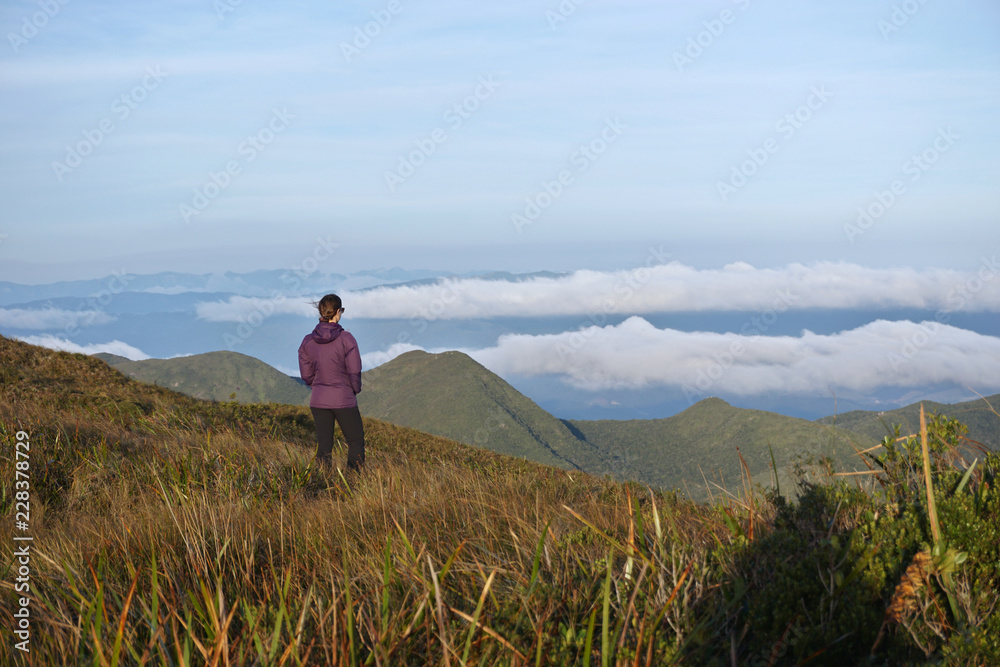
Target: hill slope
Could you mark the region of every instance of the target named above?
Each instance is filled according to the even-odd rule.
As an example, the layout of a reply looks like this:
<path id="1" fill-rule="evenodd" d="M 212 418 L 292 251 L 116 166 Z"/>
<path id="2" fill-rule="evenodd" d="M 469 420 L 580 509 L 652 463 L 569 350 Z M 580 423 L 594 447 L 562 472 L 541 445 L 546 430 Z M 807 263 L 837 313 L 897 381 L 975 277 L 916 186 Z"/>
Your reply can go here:
<path id="1" fill-rule="evenodd" d="M 1000 417 L 993 410 L 1000 412 L 1000 393 L 977 400 L 953 404 L 944 404 L 932 401 L 922 402 L 927 413 L 937 412 L 959 420 L 968 427 L 968 437 L 995 451 L 1000 451 Z M 921 403 L 919 402 L 901 408 L 880 412 L 858 410 L 822 418 L 816 421 L 823 424 L 835 424 L 839 428 L 858 434 L 868 439 L 879 441 L 885 436 L 892 434 L 891 425 L 901 424 L 901 435 L 919 432 L 919 411 Z"/>
<path id="2" fill-rule="evenodd" d="M 812 422 L 765 411 L 736 408 L 719 399 L 706 399 L 673 417 L 653 420 L 558 420 L 492 372 L 459 351 L 434 354 L 414 350 L 364 374 L 359 403 L 364 415 L 509 455 L 567 469 L 575 469 L 663 488 L 681 488 L 696 498 L 707 497 L 706 480 L 733 487 L 743 476 L 738 448 L 755 482 L 770 485 L 772 451 L 783 491 L 792 491 L 791 471 L 797 460 L 831 457 L 840 468 L 852 469 L 861 464 L 850 441 L 862 449 L 877 443 L 886 432 L 886 424 L 901 423 L 913 432 L 919 404 L 881 414 L 859 410 Z M 104 356 L 113 366 L 135 378 L 177 390 L 196 397 L 227 401 L 285 403 L 302 405 L 308 403 L 309 389 L 256 359 L 232 352 L 217 352 L 183 358 L 132 362 Z M 1000 445 L 1000 418 L 984 409 L 982 401 L 951 406 L 927 402 L 925 407 L 954 415 L 969 425 L 971 437 L 995 449 Z"/>
<path id="3" fill-rule="evenodd" d="M 821 654 L 824 664 L 998 664 L 1000 626 L 994 595 L 1000 580 L 999 457 L 995 454 L 963 479 L 965 498 L 954 497 L 961 470 L 946 467 L 930 480 L 940 491 L 948 546 L 969 558 L 955 572 L 959 619 L 975 631 L 956 630 L 919 611 L 904 611 L 908 625 L 879 633 L 901 574 L 930 540 L 921 486 L 904 463 L 887 472 L 900 494 L 898 504 L 820 485 L 795 508 L 761 495 L 715 508 L 498 454 L 367 418 L 369 458 L 362 476 L 352 479 L 309 467 L 314 449 L 309 411 L 302 406 L 206 402 L 128 378 L 98 359 L 31 346 L 0 337 L 0 433 L 11 446 L 0 460 L 0 515 L 13 538 L 0 542 L 0 562 L 18 563 L 29 587 L 0 586 L 0 618 L 12 629 L 16 618 L 30 618 L 30 631 L 0 645 L 0 664 L 364 664 L 476 665 L 549 664 L 713 664 L 721 654 L 740 664 L 775 662 L 803 664 Z M 712 400 L 691 410 L 712 419 L 728 406 Z M 855 584 L 838 589 L 827 582 L 853 576 Z M 940 636 L 930 650 L 919 639 Z"/>
<path id="4" fill-rule="evenodd" d="M 363 375 L 363 391 L 357 396 L 363 414 L 502 453 L 564 468 L 575 468 L 601 473 L 610 465 L 605 456 L 589 443 L 576 437 L 566 425 L 548 413 L 496 375 L 463 353 L 451 352 L 432 354 L 421 351 L 410 351 Z"/>
<path id="5" fill-rule="evenodd" d="M 222 401 L 235 400 L 242 403 L 261 403 L 265 402 L 301 405 L 308 404 L 310 389 L 256 358 L 230 351 L 217 351 L 192 356 L 169 359 L 151 359 L 139 361 L 108 361 L 113 367 L 132 378 L 172 389 L 197 398 Z"/>
<path id="6" fill-rule="evenodd" d="M 790 492 L 790 468 L 798 459 L 830 457 L 847 470 L 861 464 L 848 440 L 858 437 L 829 426 L 768 412 L 736 408 L 717 398 L 707 399 L 670 418 L 654 420 L 558 420 L 497 376 L 461 352 L 434 354 L 414 350 L 364 374 L 364 388 L 358 399 L 363 414 L 508 454 L 562 467 L 570 464 L 592 474 L 637 481 L 654 487 L 686 489 L 695 499 L 707 497 L 705 479 L 738 485 L 742 475 L 738 447 L 756 483 L 771 483 L 771 450 L 779 470 L 779 482 Z"/>
<path id="7" fill-rule="evenodd" d="M 689 488 L 696 498 L 704 493 L 704 478 L 723 481 L 728 488 L 738 487 L 741 477 L 740 453 L 746 462 L 754 481 L 767 485 L 771 483 L 771 451 L 779 471 L 779 481 L 785 490 L 791 490 L 789 469 L 798 459 L 830 457 L 841 467 L 852 468 L 861 463 L 849 442 L 852 436 L 846 432 L 805 420 L 763 411 L 737 408 L 718 398 L 708 398 L 680 413 L 666 419 L 621 421 L 609 420 L 590 421 L 566 420 L 577 434 L 597 446 L 609 450 L 628 463 L 629 470 L 645 483 L 657 486 Z"/>

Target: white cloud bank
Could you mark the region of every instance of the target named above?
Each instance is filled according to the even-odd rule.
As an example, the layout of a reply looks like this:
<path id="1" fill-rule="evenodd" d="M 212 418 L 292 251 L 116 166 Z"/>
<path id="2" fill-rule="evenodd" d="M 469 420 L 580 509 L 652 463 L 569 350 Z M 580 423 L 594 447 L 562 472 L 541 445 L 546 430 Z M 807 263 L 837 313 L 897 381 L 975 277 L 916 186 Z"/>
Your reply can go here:
<path id="1" fill-rule="evenodd" d="M 44 330 L 61 329 L 68 330 L 85 326 L 106 324 L 114 321 L 114 317 L 105 312 L 93 310 L 81 311 L 74 311 L 54 308 L 36 309 L 0 308 L 0 327 L 17 329 L 34 330 Z"/>
<path id="2" fill-rule="evenodd" d="M 995 255 L 980 258 L 978 268 L 968 272 L 940 269 L 915 270 L 907 268 L 875 269 L 844 263 L 793 264 L 779 269 L 758 269 L 744 263 L 731 264 L 719 269 L 697 269 L 674 262 L 615 272 L 579 271 L 557 278 L 539 277 L 516 282 L 476 279 L 443 280 L 435 284 L 381 287 L 359 293 L 340 293 L 352 318 L 433 320 L 525 316 L 620 314 L 644 314 L 689 311 L 757 311 L 799 309 L 865 309 L 916 308 L 944 312 L 973 311 L 1000 312 L 1000 262 Z M 289 314 L 315 317 L 315 309 L 307 298 L 258 298 L 234 297 L 224 302 L 204 302 L 196 305 L 197 317 L 210 321 L 245 321 L 250 317 Z"/>
<path id="3" fill-rule="evenodd" d="M 800 336 L 747 336 L 734 333 L 686 332 L 657 328 L 640 317 L 632 317 L 616 326 L 594 327 L 559 334 L 502 336 L 495 347 L 465 352 L 500 376 L 562 375 L 571 384 L 582 389 L 639 388 L 652 385 L 675 386 L 692 395 L 722 393 L 741 395 L 800 392 L 817 395 L 835 389 L 869 392 L 880 387 L 925 387 L 940 383 L 955 383 L 980 391 L 1000 390 L 1000 339 L 931 321 L 918 323 L 879 320 L 849 331 L 823 336 L 805 330 Z"/>
<path id="4" fill-rule="evenodd" d="M 151 357 L 135 347 L 121 341 L 115 340 L 105 343 L 82 345 L 73 342 L 67 339 L 61 338 L 48 334 L 31 336 L 15 337 L 22 342 L 55 350 L 86 354 L 91 355 L 102 352 L 109 353 L 125 357 L 131 360 L 141 360 L 147 359 Z"/>

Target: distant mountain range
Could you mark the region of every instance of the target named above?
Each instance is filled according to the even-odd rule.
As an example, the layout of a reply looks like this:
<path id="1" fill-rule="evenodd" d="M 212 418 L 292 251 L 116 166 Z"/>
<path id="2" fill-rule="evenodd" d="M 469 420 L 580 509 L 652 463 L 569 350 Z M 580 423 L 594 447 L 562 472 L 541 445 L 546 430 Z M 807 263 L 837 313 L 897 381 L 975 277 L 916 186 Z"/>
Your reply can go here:
<path id="1" fill-rule="evenodd" d="M 289 296 L 322 294 L 331 291 L 362 291 L 386 285 L 411 286 L 433 283 L 443 278 L 479 277 L 488 280 L 515 282 L 538 277 L 557 277 L 563 274 L 546 271 L 517 274 L 500 271 L 475 271 L 458 274 L 436 271 L 393 268 L 353 272 L 349 275 L 316 271 L 306 273 L 290 270 L 259 270 L 241 273 L 229 272 L 206 274 L 167 272 L 152 274 L 118 273 L 98 279 L 63 281 L 39 285 L 28 285 L 0 280 L 0 307 L 69 307 L 73 309 L 82 305 L 106 310 L 118 300 L 115 310 L 122 311 L 133 306 L 120 303 L 131 294 L 149 300 L 140 304 L 141 309 L 161 306 L 153 297 L 190 295 L 201 300 L 233 296 L 268 297 L 278 293 Z M 175 302 L 170 302 L 169 307 L 175 307 Z"/>
<path id="2" fill-rule="evenodd" d="M 718 398 L 708 398 L 675 415 L 664 419 L 632 420 L 565 420 L 554 417 L 469 356 L 456 351 L 433 354 L 414 350 L 365 373 L 359 404 L 364 415 L 502 453 L 567 469 L 633 480 L 656 487 L 681 489 L 699 500 L 710 494 L 714 483 L 731 488 L 741 483 L 744 461 L 754 482 L 769 485 L 773 481 L 772 456 L 783 490 L 791 490 L 791 469 L 798 463 L 830 458 L 843 470 L 861 466 L 855 451 L 872 446 L 887 433 L 887 424 L 902 423 L 906 432 L 914 432 L 918 404 L 884 413 L 857 411 L 810 421 L 766 411 L 737 408 Z M 180 391 L 195 397 L 226 401 L 308 404 L 309 387 L 252 357 L 232 352 L 214 352 L 186 357 L 133 361 L 107 354 L 96 355 L 130 377 Z M 924 408 L 958 418 L 970 427 L 970 437 L 993 449 L 1000 449 L 1000 418 L 981 401 L 951 405 L 926 402 Z M 987 399 L 1000 407 L 999 395 Z"/>

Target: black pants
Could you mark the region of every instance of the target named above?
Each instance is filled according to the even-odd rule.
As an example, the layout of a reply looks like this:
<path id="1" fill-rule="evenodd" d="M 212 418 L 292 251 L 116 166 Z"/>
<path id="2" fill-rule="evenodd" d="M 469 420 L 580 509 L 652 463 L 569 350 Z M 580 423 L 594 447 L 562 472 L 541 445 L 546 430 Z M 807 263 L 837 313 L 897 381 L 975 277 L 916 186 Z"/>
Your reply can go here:
<path id="1" fill-rule="evenodd" d="M 314 420 L 318 443 L 316 458 L 319 463 L 327 466 L 331 465 L 331 456 L 334 440 L 334 424 L 335 420 L 340 427 L 348 446 L 347 469 L 351 471 L 360 471 L 365 461 L 365 448 L 364 429 L 359 407 L 335 409 L 320 408 L 310 407 Z"/>

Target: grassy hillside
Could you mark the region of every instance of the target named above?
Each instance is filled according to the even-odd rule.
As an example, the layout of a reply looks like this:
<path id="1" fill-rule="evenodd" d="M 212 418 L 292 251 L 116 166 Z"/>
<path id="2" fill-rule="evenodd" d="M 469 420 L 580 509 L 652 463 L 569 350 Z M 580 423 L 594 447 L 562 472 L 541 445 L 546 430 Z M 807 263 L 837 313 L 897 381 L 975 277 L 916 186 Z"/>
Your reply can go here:
<path id="1" fill-rule="evenodd" d="M 668 488 L 683 488 L 699 499 L 706 496 L 705 480 L 731 487 L 739 484 L 743 476 L 741 454 L 754 481 L 770 487 L 772 483 L 772 451 L 784 490 L 791 490 L 791 470 L 797 461 L 830 457 L 841 467 L 853 469 L 862 464 L 850 442 L 852 436 L 842 431 L 803 420 L 764 411 L 735 408 L 719 398 L 708 398 L 672 417 L 653 420 L 631 420 L 565 421 L 577 434 L 597 446 L 608 450 L 627 463 L 629 473 L 646 484 Z"/>
<path id="2" fill-rule="evenodd" d="M 0 337 L 0 439 L 9 444 L 0 458 L 0 520 L 7 535 L 32 541 L 0 540 L 0 624 L 13 629 L 0 644 L 0 663 L 15 665 L 584 665 L 997 664 L 1000 659 L 1000 619 L 994 595 L 1000 585 L 999 456 L 993 455 L 965 476 L 946 454 L 958 426 L 941 420 L 931 423 L 933 486 L 942 537 L 933 537 L 911 440 L 884 453 L 874 495 L 850 482 L 830 481 L 810 487 L 795 507 L 772 497 L 740 495 L 713 506 L 685 502 L 673 496 L 511 458 L 367 418 L 369 462 L 361 477 L 351 480 L 312 468 L 312 424 L 306 407 L 205 402 L 127 378 L 97 359 L 38 348 Z M 931 554 L 930 543 L 948 545 Z"/>
<path id="3" fill-rule="evenodd" d="M 433 354 L 413 350 L 363 375 L 363 390 L 357 397 L 363 414 L 506 454 L 564 468 L 601 472 L 610 467 L 607 457 L 589 443 L 580 440 L 558 419 L 548 413 L 496 375 L 463 353 L 451 352 Z"/>
<path id="4" fill-rule="evenodd" d="M 703 481 L 734 482 L 741 479 L 742 468 L 737 449 L 741 452 L 756 483 L 771 484 L 771 445 L 785 489 L 791 489 L 789 468 L 797 459 L 827 455 L 849 467 L 860 464 L 845 432 L 803 420 L 761 411 L 735 408 L 719 399 L 707 399 L 673 417 L 658 420 L 586 421 L 557 419 L 487 369 L 459 351 L 434 354 L 414 350 L 366 374 L 359 404 L 364 414 L 507 454 L 562 467 L 575 467 L 596 475 L 608 474 L 619 480 L 633 480 L 660 488 L 680 488 L 701 500 L 709 495 Z"/>
<path id="5" fill-rule="evenodd" d="M 175 390 L 197 398 L 222 401 L 234 400 L 243 403 L 269 402 L 299 405 L 308 403 L 310 391 L 307 387 L 256 358 L 230 351 L 217 351 L 187 357 L 109 362 L 118 370 L 135 379 Z"/>
<path id="6" fill-rule="evenodd" d="M 1000 393 L 983 399 L 953 404 L 944 404 L 931 401 L 922 402 L 926 411 L 947 414 L 962 421 L 969 429 L 968 437 L 995 451 L 1000 451 L 1000 416 L 996 415 L 1000 408 Z M 901 424 L 901 435 L 918 432 L 920 402 L 900 408 L 883 412 L 863 411 L 851 411 L 843 414 L 825 417 L 817 421 L 824 424 L 835 424 L 839 428 L 858 434 L 868 439 L 879 439 L 893 432 L 892 425 Z"/>
<path id="7" fill-rule="evenodd" d="M 855 454 L 866 442 L 879 441 L 887 432 L 884 424 L 903 423 L 906 434 L 914 432 L 918 404 L 884 414 L 856 411 L 814 422 L 763 411 L 736 408 L 719 399 L 707 399 L 668 419 L 586 421 L 557 419 L 477 362 L 459 351 L 434 354 L 414 350 L 364 374 L 364 389 L 358 400 L 365 415 L 528 460 L 668 489 L 679 488 L 696 500 L 708 498 L 716 484 L 728 485 L 742 478 L 744 461 L 754 482 L 770 487 L 773 479 L 772 452 L 779 484 L 785 494 L 794 490 L 791 473 L 797 462 L 827 456 L 843 469 L 854 469 L 862 464 Z M 165 386 L 196 397 L 227 401 L 306 404 L 310 390 L 256 359 L 231 352 L 216 352 L 192 357 L 134 362 L 96 354 L 132 377 Z M 948 406 L 927 402 L 928 409 L 959 415 L 970 425 L 971 437 L 995 449 L 1000 438 L 1000 419 L 979 403 Z"/>

